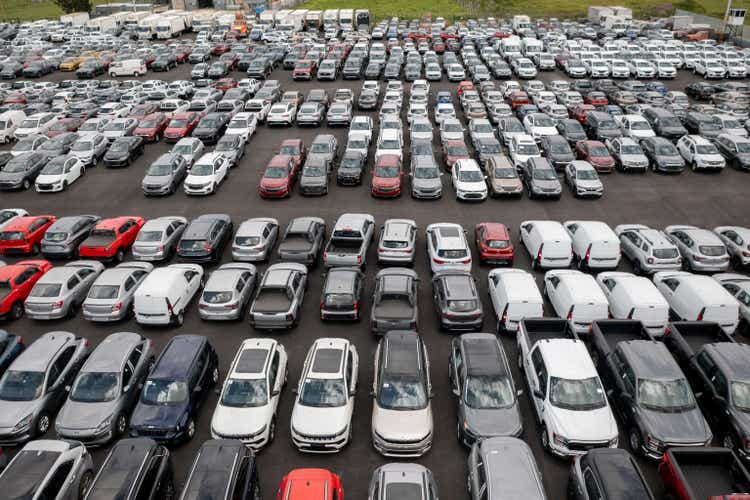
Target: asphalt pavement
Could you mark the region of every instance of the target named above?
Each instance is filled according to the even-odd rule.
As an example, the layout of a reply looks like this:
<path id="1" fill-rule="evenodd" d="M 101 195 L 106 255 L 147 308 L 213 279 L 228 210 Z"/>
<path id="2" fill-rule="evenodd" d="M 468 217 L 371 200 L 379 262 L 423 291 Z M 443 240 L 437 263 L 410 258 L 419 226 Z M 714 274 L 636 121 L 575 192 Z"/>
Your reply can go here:
<path id="1" fill-rule="evenodd" d="M 493 200 L 471 204 L 456 201 L 447 175 L 443 177 L 444 195 L 440 201 L 417 201 L 406 195 L 390 201 L 370 197 L 368 181 L 357 187 L 331 186 L 328 196 L 305 199 L 295 190 L 289 199 L 269 201 L 258 197 L 257 187 L 263 168 L 285 138 L 302 138 L 308 146 L 317 133 L 334 133 L 343 151 L 347 128 L 271 128 L 261 126 L 248 144 L 246 156 L 215 195 L 190 199 L 181 191 L 168 198 L 144 198 L 139 183 L 149 163 L 170 148 L 164 142 L 147 146 L 145 155 L 127 169 L 94 168 L 64 193 L 42 195 L 33 191 L 0 193 L 1 208 L 21 207 L 33 214 L 71 215 L 92 213 L 103 216 L 136 215 L 148 218 L 178 214 L 189 219 L 205 213 L 228 213 L 236 225 L 249 217 L 276 217 L 283 227 L 292 217 L 307 215 L 324 217 L 330 230 L 338 216 L 347 212 L 372 213 L 379 227 L 387 218 L 414 218 L 420 226 L 415 269 L 422 278 L 419 287 L 419 330 L 427 345 L 434 392 L 432 402 L 435 430 L 432 451 L 415 461 L 430 468 L 437 478 L 441 499 L 466 499 L 466 450 L 456 440 L 456 404 L 449 385 L 447 366 L 451 335 L 439 331 L 432 300 L 429 272 L 424 249 L 424 229 L 432 222 L 457 222 L 473 237 L 474 225 L 486 221 L 503 222 L 511 228 L 516 251 L 515 267 L 530 269 L 530 258 L 518 244 L 518 226 L 526 219 L 570 220 L 575 219 L 602 220 L 612 226 L 623 223 L 639 223 L 662 229 L 669 224 L 686 223 L 709 228 L 725 224 L 750 225 L 747 174 L 728 169 L 716 175 L 687 172 L 677 176 L 614 173 L 602 177 L 606 192 L 600 200 L 576 200 L 565 186 L 560 201 L 539 201 L 527 199 Z M 285 345 L 289 355 L 289 380 L 280 400 L 276 440 L 258 455 L 264 500 L 273 498 L 283 475 L 295 467 L 323 467 L 342 475 L 346 497 L 365 500 L 371 472 L 387 461 L 374 450 L 370 439 L 371 389 L 376 338 L 368 331 L 369 299 L 377 267 L 375 245 L 369 249 L 363 321 L 356 323 L 324 323 L 319 319 L 318 308 L 323 269 L 312 269 L 301 321 L 296 329 L 271 335 Z M 360 356 L 359 381 L 353 423 L 353 443 L 336 455 L 308 455 L 299 453 L 291 444 L 289 424 L 293 402 L 292 388 L 296 385 L 306 353 L 314 339 L 325 336 L 349 338 L 356 346 Z M 253 330 L 246 321 L 230 323 L 205 322 L 199 319 L 196 300 L 190 307 L 182 328 L 143 328 L 131 320 L 115 325 L 100 325 L 83 320 L 81 313 L 75 318 L 41 323 L 27 319 L 0 323 L 0 327 L 22 336 L 28 345 L 46 331 L 65 330 L 87 338 L 95 346 L 113 331 L 136 331 L 154 340 L 158 352 L 176 333 L 204 334 L 218 351 L 222 380 L 238 346 L 244 338 L 269 335 Z M 525 392 L 520 396 L 526 441 L 534 451 L 549 499 L 564 499 L 569 464 L 542 451 L 527 389 L 515 366 L 517 351 L 513 337 L 503 337 L 503 344 L 512 365 L 515 384 Z M 218 395 L 212 392 L 199 414 L 195 439 L 173 449 L 176 484 L 183 485 L 196 450 L 210 437 L 209 426 Z M 337 87 L 360 88 L 362 81 L 292 82 L 289 71 L 276 70 L 272 77 L 281 81 L 283 90 L 327 89 L 331 95 Z M 487 266 L 481 266 L 474 247 L 474 268 L 485 310 L 484 331 L 493 331 L 495 322 L 486 287 Z M 186 64 L 169 73 L 149 73 L 146 78 L 178 79 L 189 78 L 190 65 Z M 663 491 L 654 463 L 639 461 L 656 493 Z M 666 83 L 672 89 L 682 89 L 694 79 L 684 70 L 676 81 Z M 440 90 L 454 90 L 456 85 L 445 81 L 431 84 L 431 95 Z M 541 80 L 565 79 L 558 71 L 540 74 Z M 97 467 L 106 454 L 106 448 L 92 451 Z M 58 81 L 74 75 L 57 72 L 47 78 Z M 436 132 L 435 145 L 438 161 L 442 161 Z M 631 271 L 629 264 L 624 260 L 619 270 Z M 232 260 L 228 247 L 221 262 Z M 621 432 L 620 447 L 627 447 L 627 440 Z M 537 283 L 542 284 L 542 273 L 536 273 Z M 377 112 L 367 112 L 371 116 L 377 121 Z M 408 166 L 408 141 L 405 160 Z"/>

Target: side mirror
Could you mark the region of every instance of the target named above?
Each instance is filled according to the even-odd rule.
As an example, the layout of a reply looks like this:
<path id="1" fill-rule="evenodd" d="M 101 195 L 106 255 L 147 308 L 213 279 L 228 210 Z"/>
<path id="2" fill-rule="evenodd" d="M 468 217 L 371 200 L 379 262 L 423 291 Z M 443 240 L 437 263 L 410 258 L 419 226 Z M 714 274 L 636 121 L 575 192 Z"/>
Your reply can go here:
<path id="1" fill-rule="evenodd" d="M 281 392 L 280 389 L 275 389 L 277 390 L 272 391 L 271 395 L 274 396 L 278 396 L 280 393 Z"/>
<path id="2" fill-rule="evenodd" d="M 69 385 L 65 386 L 64 390 L 67 392 L 70 392 L 71 388 L 71 387 L 72 386 Z"/>
<path id="3" fill-rule="evenodd" d="M 533 395 L 537 398 L 542 399 L 544 399 L 544 394 L 538 389 L 534 389 L 533 391 Z"/>
<path id="4" fill-rule="evenodd" d="M 519 397 L 523 395 L 524 391 L 522 389 L 518 389 L 516 392 L 517 397 Z"/>
<path id="5" fill-rule="evenodd" d="M 123 393 L 125 393 L 129 392 L 131 386 L 129 385 L 128 385 L 123 388 Z M 66 390 L 68 389 L 66 386 Z"/>
<path id="6" fill-rule="evenodd" d="M 297 395 L 299 392 L 297 388 L 293 388 L 295 389 L 292 389 L 292 394 Z"/>
<path id="7" fill-rule="evenodd" d="M 193 393 L 194 392 L 196 393 L 201 391 L 202 389 L 202 387 L 201 386 L 197 386 L 193 389 Z"/>

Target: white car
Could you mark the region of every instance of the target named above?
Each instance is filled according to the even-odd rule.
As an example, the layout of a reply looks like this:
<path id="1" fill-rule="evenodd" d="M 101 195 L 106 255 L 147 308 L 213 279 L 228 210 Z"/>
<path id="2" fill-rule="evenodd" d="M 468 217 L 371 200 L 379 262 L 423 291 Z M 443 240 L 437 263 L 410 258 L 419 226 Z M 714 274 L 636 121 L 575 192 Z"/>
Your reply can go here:
<path id="1" fill-rule="evenodd" d="M 445 270 L 456 270 L 471 271 L 472 261 L 472 256 L 465 232 L 459 224 L 451 223 L 432 223 L 426 229 L 427 253 L 430 263 L 430 268 L 433 273 Z"/>
<path id="2" fill-rule="evenodd" d="M 25 118 L 14 132 L 14 137 L 19 140 L 28 136 L 39 134 L 44 135 L 58 120 L 58 115 L 51 113 L 35 113 Z"/>
<path id="3" fill-rule="evenodd" d="M 206 195 L 215 193 L 221 183 L 225 180 L 228 175 L 230 167 L 230 160 L 220 153 L 205 153 L 193 166 L 183 182 L 184 192 L 189 195 Z"/>
<path id="4" fill-rule="evenodd" d="M 274 439 L 276 427 L 276 414 L 281 392 L 287 380 L 287 366 L 288 358 L 284 346 L 271 338 L 254 338 L 244 340 L 234 358 L 220 392 L 219 399 L 211 421 L 211 436 L 215 439 L 238 439 L 255 451 L 260 450 Z"/>
<path id="5" fill-rule="evenodd" d="M 616 116 L 614 117 L 622 132 L 623 136 L 631 138 L 637 141 L 649 137 L 655 137 L 655 133 L 650 124 L 641 114 L 627 114 L 626 115 Z"/>
<path id="6" fill-rule="evenodd" d="M 123 118 L 129 115 L 131 111 L 132 107 L 129 105 L 117 102 L 108 102 L 101 105 L 98 112 L 97 116 L 107 118 L 111 120 L 119 118 Z"/>
<path id="7" fill-rule="evenodd" d="M 410 104 L 409 108 L 407 112 L 407 121 L 410 125 L 415 119 L 428 119 L 428 113 L 426 105 L 419 103 L 414 104 Z"/>
<path id="8" fill-rule="evenodd" d="M 456 119 L 456 112 L 454 106 L 450 103 L 438 103 L 434 109 L 434 119 L 436 124 L 440 125 L 443 121 L 451 119 Z"/>
<path id="9" fill-rule="evenodd" d="M 746 326 L 750 323 L 750 277 L 741 274 L 729 273 L 721 273 L 711 276 L 723 286 L 726 291 L 733 295 L 739 304 L 741 318 L 743 319 Z"/>
<path id="10" fill-rule="evenodd" d="M 240 79 L 237 86 L 240 88 L 244 88 L 248 90 L 253 96 L 261 87 L 261 83 L 258 79 L 251 78 Z"/>
<path id="11" fill-rule="evenodd" d="M 37 192 L 58 192 L 63 191 L 71 184 L 81 177 L 85 172 L 85 167 L 81 161 L 77 158 L 72 156 L 59 156 L 50 160 L 43 168 L 35 180 L 35 188 Z"/>
<path id="12" fill-rule="evenodd" d="M 251 112 L 257 115 L 258 121 L 265 122 L 267 118 L 269 112 L 271 108 L 271 102 L 263 99 L 251 99 L 246 102 L 245 107 L 245 111 Z"/>
<path id="13" fill-rule="evenodd" d="M 293 444 L 302 452 L 319 453 L 334 453 L 340 451 L 350 442 L 353 432 L 351 423 L 354 407 L 358 370 L 358 355 L 355 347 L 349 340 L 340 338 L 319 338 L 313 344 L 307 354 L 298 386 L 295 392 L 296 396 L 291 418 L 291 435 Z"/>
<path id="14" fill-rule="evenodd" d="M 246 143 L 256 131 L 258 121 L 256 113 L 244 112 L 240 112 L 235 115 L 229 123 L 224 134 L 231 135 L 241 135 Z"/>
<path id="15" fill-rule="evenodd" d="M 172 148 L 170 152 L 182 156 L 186 161 L 188 168 L 191 168 L 198 158 L 202 156 L 205 149 L 205 145 L 200 139 L 192 137 L 186 137 L 179 140 Z"/>
<path id="16" fill-rule="evenodd" d="M 419 140 L 424 140 L 432 142 L 433 137 L 433 129 L 432 122 L 427 118 L 420 118 L 415 120 L 411 123 L 409 128 L 410 136 L 412 141 Z"/>
<path id="17" fill-rule="evenodd" d="M 469 201 L 482 201 L 486 199 L 488 195 L 488 190 L 484 174 L 475 160 L 471 159 L 464 159 L 456 162 L 451 170 L 451 180 L 456 196 L 456 200 Z"/>
<path id="18" fill-rule="evenodd" d="M 629 64 L 629 68 L 632 76 L 639 79 L 643 79 L 654 78 L 656 75 L 656 67 L 652 63 L 647 60 L 641 59 L 633 59 Z"/>
<path id="19" fill-rule="evenodd" d="M 677 76 L 677 71 L 674 65 L 668 61 L 664 60 L 656 60 L 657 78 L 673 79 Z"/>
<path id="20" fill-rule="evenodd" d="M 112 118 L 103 129 L 102 133 L 106 137 L 108 141 L 113 141 L 117 138 L 132 134 L 132 131 L 138 126 L 138 120 L 134 118 L 123 117 L 123 118 Z"/>
<path id="21" fill-rule="evenodd" d="M 296 105 L 289 102 L 279 103 L 272 105 L 266 118 L 267 125 L 283 125 L 290 126 L 294 123 L 296 116 Z"/>
<path id="22" fill-rule="evenodd" d="M 189 101 L 184 100 L 180 99 L 165 99 L 159 102 L 159 110 L 164 113 L 171 118 L 175 114 L 184 112 L 188 111 L 190 105 Z"/>
<path id="23" fill-rule="evenodd" d="M 466 74 L 463 66 L 459 64 L 452 64 L 446 69 L 448 81 L 455 82 L 465 80 Z"/>
<path id="24" fill-rule="evenodd" d="M 699 170 L 712 170 L 723 169 L 726 165 L 726 161 L 712 142 L 699 135 L 687 135 L 680 138 L 677 143 L 677 148 L 684 160 L 694 171 Z"/>
<path id="25" fill-rule="evenodd" d="M 527 58 L 522 57 L 514 59 L 511 63 L 511 67 L 514 72 L 519 78 L 526 79 L 531 79 L 536 78 L 538 72 L 536 67 L 532 61 Z"/>
<path id="26" fill-rule="evenodd" d="M 750 265 L 750 229 L 746 227 L 736 226 L 717 226 L 713 230 L 725 245 L 736 268 Z"/>
<path id="27" fill-rule="evenodd" d="M 565 166 L 565 180 L 576 197 L 601 197 L 604 192 L 604 187 L 595 168 L 589 162 L 581 160 L 576 160 Z"/>
<path id="28" fill-rule="evenodd" d="M 109 122 L 109 119 L 105 118 L 89 118 L 81 124 L 77 131 L 79 138 L 89 137 L 103 132 L 106 126 Z"/>
<path id="29" fill-rule="evenodd" d="M 70 155 L 76 157 L 86 166 L 95 166 L 99 160 L 103 157 L 106 152 L 108 145 L 108 140 L 102 133 L 96 133 L 91 135 L 80 137 L 72 144 L 70 151 Z"/>
<path id="30" fill-rule="evenodd" d="M 523 167 L 528 160 L 533 157 L 541 157 L 541 153 L 535 140 L 530 136 L 526 134 L 516 134 L 518 135 L 513 135 L 509 144 L 509 155 L 515 167 L 519 168 Z"/>
<path id="31" fill-rule="evenodd" d="M 606 78 L 610 76 L 610 68 L 608 64 L 604 61 L 600 59 L 592 59 L 585 63 L 588 73 L 591 78 Z"/>
<path id="32" fill-rule="evenodd" d="M 618 59 L 613 59 L 610 64 L 610 76 L 613 78 L 629 78 L 631 73 L 628 64 L 624 60 Z"/>
<path id="33" fill-rule="evenodd" d="M 535 141 L 539 142 L 545 136 L 559 135 L 554 120 L 544 113 L 530 113 L 524 117 L 523 124 L 527 132 Z"/>
<path id="34" fill-rule="evenodd" d="M 705 59 L 700 58 L 696 61 L 693 69 L 694 73 L 702 75 L 706 79 L 723 79 L 726 75 L 726 68 L 719 60 Z"/>
<path id="35" fill-rule="evenodd" d="M 403 139 L 400 131 L 388 129 L 386 130 L 382 130 L 378 139 L 374 159 L 376 163 L 381 155 L 394 155 L 398 156 L 400 160 L 403 160 Z"/>
<path id="36" fill-rule="evenodd" d="M 371 142 L 373 134 L 374 126 L 372 118 L 368 116 L 362 115 L 358 115 L 352 117 L 349 128 L 349 134 L 355 133 L 360 134 L 367 136 L 368 142 Z"/>

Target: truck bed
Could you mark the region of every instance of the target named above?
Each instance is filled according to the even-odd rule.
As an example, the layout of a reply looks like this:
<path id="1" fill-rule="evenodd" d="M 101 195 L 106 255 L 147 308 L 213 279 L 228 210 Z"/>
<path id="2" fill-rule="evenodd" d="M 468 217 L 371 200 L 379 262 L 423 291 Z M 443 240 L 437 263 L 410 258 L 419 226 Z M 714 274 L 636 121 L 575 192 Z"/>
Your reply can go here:
<path id="1" fill-rule="evenodd" d="M 678 332 L 688 347 L 694 352 L 704 345 L 709 343 L 728 342 L 734 342 L 717 323 L 698 321 L 687 321 L 683 322 L 671 322 L 668 327 L 668 332 L 674 331 Z"/>
<path id="2" fill-rule="evenodd" d="M 699 448 L 677 449 L 673 448 L 668 453 L 668 461 L 671 468 L 677 475 L 684 486 L 686 486 L 693 498 L 703 499 L 736 493 L 745 493 L 750 492 L 750 479 L 746 470 L 731 450 L 720 448 Z"/>
<path id="3" fill-rule="evenodd" d="M 267 313 L 271 314 L 276 313 L 280 313 L 288 311 L 292 303 L 292 302 L 289 298 L 285 289 L 275 288 L 271 288 L 269 289 L 261 289 L 254 302 L 252 310 L 259 313 Z"/>
<path id="4" fill-rule="evenodd" d="M 364 242 L 362 239 L 334 238 L 328 244 L 325 251 L 326 253 L 334 256 L 338 254 L 351 255 L 357 255 L 361 253 Z"/>
<path id="5" fill-rule="evenodd" d="M 592 327 L 594 332 L 599 332 L 608 346 L 613 349 L 619 342 L 637 340 L 654 340 L 652 336 L 644 329 L 642 323 L 636 320 L 604 320 L 594 322 Z"/>
<path id="6" fill-rule="evenodd" d="M 113 235 L 91 235 L 84 240 L 81 244 L 81 246 L 90 247 L 105 247 L 113 243 L 117 238 Z"/>
<path id="7" fill-rule="evenodd" d="M 413 316 L 413 308 L 406 297 L 402 300 L 392 299 L 386 299 L 375 305 L 372 316 L 376 319 L 411 319 Z"/>
<path id="8" fill-rule="evenodd" d="M 521 321 L 522 327 L 522 331 L 526 332 L 527 339 L 530 346 L 541 340 L 554 339 L 578 339 L 577 334 L 572 329 L 567 320 L 551 318 L 539 318 L 537 319 L 525 319 Z"/>

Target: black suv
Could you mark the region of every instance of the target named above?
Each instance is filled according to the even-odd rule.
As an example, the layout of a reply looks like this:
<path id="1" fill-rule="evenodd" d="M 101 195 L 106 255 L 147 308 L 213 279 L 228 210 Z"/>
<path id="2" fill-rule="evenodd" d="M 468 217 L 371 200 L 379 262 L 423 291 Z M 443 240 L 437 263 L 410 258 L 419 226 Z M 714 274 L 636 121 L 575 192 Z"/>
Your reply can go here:
<path id="1" fill-rule="evenodd" d="M 183 498 L 210 498 L 216 500 L 260 500 L 261 496 L 259 475 L 256 459 L 252 451 L 239 440 L 216 439 L 207 441 L 200 448 L 192 465 L 190 474 L 183 490 Z"/>
<path id="2" fill-rule="evenodd" d="M 230 216 L 226 214 L 206 214 L 194 219 L 185 230 L 177 246 L 177 255 L 180 260 L 191 262 L 217 262 L 221 257 L 224 247 L 230 239 L 233 232 L 233 226 Z"/>

